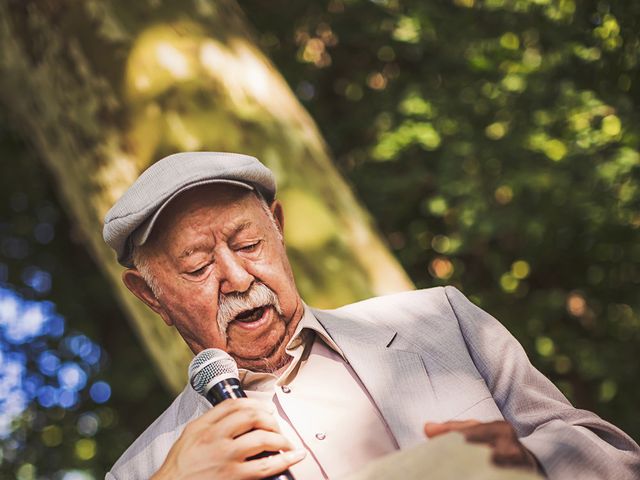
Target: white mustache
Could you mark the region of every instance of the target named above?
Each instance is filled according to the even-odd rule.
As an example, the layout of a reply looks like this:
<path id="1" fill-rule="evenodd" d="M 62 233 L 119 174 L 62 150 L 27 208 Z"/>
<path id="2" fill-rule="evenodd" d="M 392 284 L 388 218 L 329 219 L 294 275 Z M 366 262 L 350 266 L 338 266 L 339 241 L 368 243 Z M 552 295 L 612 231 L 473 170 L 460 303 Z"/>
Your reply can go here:
<path id="1" fill-rule="evenodd" d="M 220 294 L 218 306 L 217 321 L 221 334 L 226 337 L 226 331 L 229 324 L 237 315 L 245 311 L 267 306 L 273 306 L 281 316 L 282 312 L 277 295 L 268 287 L 260 282 L 254 282 L 246 292 L 237 292 L 226 294 Z"/>

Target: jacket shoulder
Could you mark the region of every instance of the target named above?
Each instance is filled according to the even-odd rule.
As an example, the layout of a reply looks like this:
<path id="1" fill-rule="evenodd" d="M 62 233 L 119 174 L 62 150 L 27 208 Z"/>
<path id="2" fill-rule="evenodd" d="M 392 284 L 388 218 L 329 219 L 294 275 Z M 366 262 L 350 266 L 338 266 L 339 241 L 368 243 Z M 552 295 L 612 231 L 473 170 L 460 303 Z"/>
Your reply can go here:
<path id="1" fill-rule="evenodd" d="M 431 288 L 415 290 L 379 296 L 344 306 L 331 311 L 337 315 L 351 316 L 372 321 L 381 322 L 391 325 L 398 322 L 405 322 L 409 317 L 421 321 L 442 321 L 443 317 L 451 319 L 452 315 L 452 308 L 447 293 L 452 290 L 462 294 L 453 287 L 435 287 Z"/>

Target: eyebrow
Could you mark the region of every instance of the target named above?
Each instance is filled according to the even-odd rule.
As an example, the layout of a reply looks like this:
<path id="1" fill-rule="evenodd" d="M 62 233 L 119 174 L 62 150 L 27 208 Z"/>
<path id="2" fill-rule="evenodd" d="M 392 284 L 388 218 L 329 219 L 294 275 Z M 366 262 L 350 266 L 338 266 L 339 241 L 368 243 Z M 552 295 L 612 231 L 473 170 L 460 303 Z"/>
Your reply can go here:
<path id="1" fill-rule="evenodd" d="M 202 242 L 188 247 L 181 252 L 177 258 L 181 260 L 190 256 L 197 252 L 210 250 L 210 245 L 206 243 Z M 227 237 L 231 239 L 239 233 L 247 228 L 252 225 L 252 221 L 246 221 L 239 224 L 233 228 L 231 232 Z"/>
<path id="2" fill-rule="evenodd" d="M 200 244 L 193 245 L 184 250 L 179 254 L 178 259 L 182 260 L 183 259 L 190 256 L 195 253 L 201 251 L 205 251 L 209 248 L 208 247 L 205 243 L 198 243 Z"/>

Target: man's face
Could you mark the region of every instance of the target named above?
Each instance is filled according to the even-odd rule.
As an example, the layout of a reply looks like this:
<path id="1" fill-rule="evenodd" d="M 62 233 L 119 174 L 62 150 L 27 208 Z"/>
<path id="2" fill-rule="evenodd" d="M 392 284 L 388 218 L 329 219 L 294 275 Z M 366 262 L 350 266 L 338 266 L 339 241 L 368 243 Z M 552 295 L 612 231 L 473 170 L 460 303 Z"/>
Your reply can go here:
<path id="1" fill-rule="evenodd" d="M 294 283 L 293 277 L 279 229 L 281 225 L 281 211 L 276 203 L 270 209 L 276 212 L 277 226 L 254 193 L 241 188 L 219 185 L 196 187 L 180 195 L 167 206 L 154 227 L 153 235 L 145 249 L 150 273 L 155 279 L 157 297 L 145 298 L 135 291 L 135 285 L 127 275 L 140 275 L 135 269 L 125 272 L 125 283 L 171 325 L 175 326 L 194 353 L 210 347 L 221 348 L 233 356 L 240 367 L 268 371 L 282 366 L 286 358 L 285 347 L 303 313 L 303 307 Z M 242 294 L 262 287 L 261 283 L 274 293 L 281 313 L 272 304 L 254 310 L 252 305 L 233 309 L 230 323 L 220 331 L 217 320 L 220 302 L 240 297 L 239 305 L 243 305 Z"/>

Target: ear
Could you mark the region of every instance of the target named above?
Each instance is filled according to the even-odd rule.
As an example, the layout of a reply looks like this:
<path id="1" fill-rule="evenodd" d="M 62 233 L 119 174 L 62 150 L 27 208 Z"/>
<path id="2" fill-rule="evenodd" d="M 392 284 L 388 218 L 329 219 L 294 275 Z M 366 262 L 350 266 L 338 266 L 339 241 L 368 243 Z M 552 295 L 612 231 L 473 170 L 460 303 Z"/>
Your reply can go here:
<path id="1" fill-rule="evenodd" d="M 270 207 L 270 210 L 274 217 L 279 227 L 281 233 L 284 234 L 284 216 L 282 204 L 279 200 L 274 200 Z"/>
<path id="2" fill-rule="evenodd" d="M 122 280 L 126 287 L 138 298 L 162 318 L 168 326 L 172 326 L 173 322 L 145 280 L 137 269 L 130 268 L 124 271 L 122 275 Z"/>

